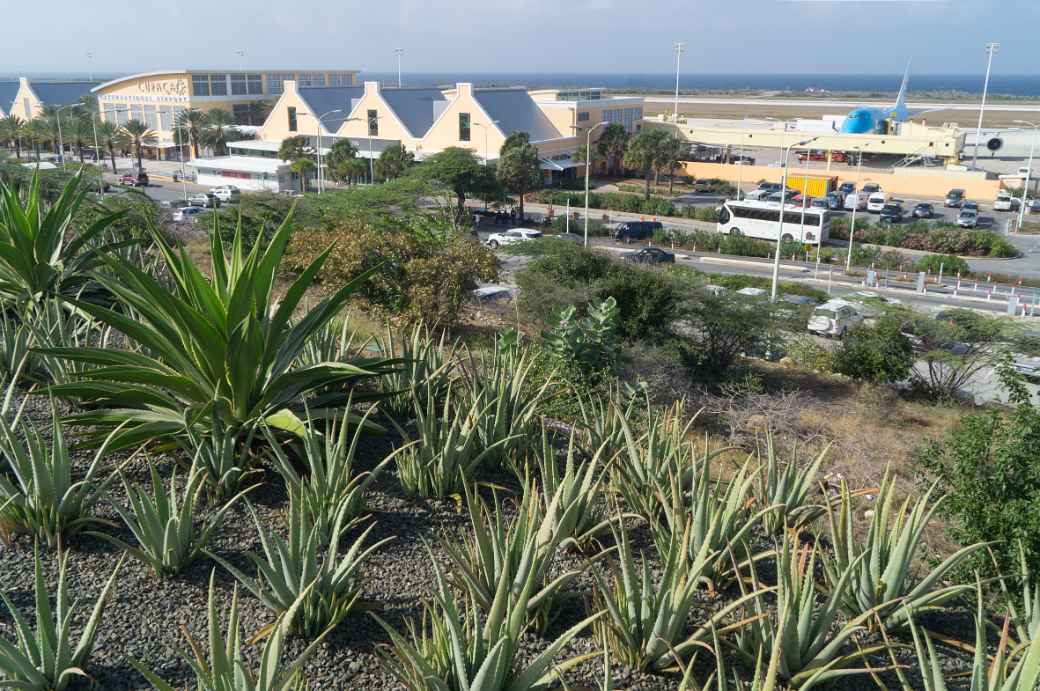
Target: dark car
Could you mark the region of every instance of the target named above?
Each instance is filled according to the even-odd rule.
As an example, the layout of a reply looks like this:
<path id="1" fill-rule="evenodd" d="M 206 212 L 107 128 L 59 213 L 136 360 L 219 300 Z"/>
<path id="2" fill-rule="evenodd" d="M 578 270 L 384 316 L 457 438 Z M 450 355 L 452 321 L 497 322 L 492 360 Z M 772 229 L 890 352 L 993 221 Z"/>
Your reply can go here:
<path id="1" fill-rule="evenodd" d="M 839 186 L 838 191 L 847 196 L 848 195 L 854 193 L 856 190 L 856 184 L 852 182 L 844 182 Z"/>
<path id="2" fill-rule="evenodd" d="M 868 183 L 862 186 L 862 194 L 867 197 L 871 196 L 870 195 L 881 191 L 881 186 L 876 183 Z"/>
<path id="3" fill-rule="evenodd" d="M 967 201 L 967 200 L 962 203 L 962 210 L 969 210 L 974 211 L 977 215 L 979 212 L 978 203 L 973 201 Z"/>
<path id="4" fill-rule="evenodd" d="M 946 207 L 954 208 L 959 207 L 964 203 L 965 193 L 965 189 L 956 188 L 950 190 L 947 194 L 944 203 Z"/>
<path id="5" fill-rule="evenodd" d="M 647 247 L 634 252 L 623 254 L 623 258 L 629 261 L 646 264 L 675 263 L 675 255 L 656 247 Z"/>
<path id="6" fill-rule="evenodd" d="M 880 213 L 880 222 L 887 223 L 898 223 L 902 221 L 903 217 L 903 209 L 900 203 L 886 203 L 883 207 Z"/>
<path id="7" fill-rule="evenodd" d="M 813 198 L 810 204 L 810 208 L 817 208 L 826 210 L 830 210 L 832 207 L 829 199 L 825 198 Z"/>
<path id="8" fill-rule="evenodd" d="M 928 203 L 918 203 L 914 208 L 912 212 L 913 217 L 919 219 L 931 219 L 934 215 L 934 208 L 932 204 Z"/>
<path id="9" fill-rule="evenodd" d="M 839 192 L 831 192 L 826 196 L 827 209 L 834 211 L 841 211 L 844 207 L 844 195 Z"/>
<path id="10" fill-rule="evenodd" d="M 615 230 L 612 236 L 614 240 L 630 243 L 636 240 L 652 238 L 654 232 L 663 228 L 661 222 L 645 221 L 630 221 L 620 223 Z"/>
<path id="11" fill-rule="evenodd" d="M 148 174 L 142 172 L 136 175 L 127 173 L 121 176 L 119 181 L 122 185 L 134 187 L 139 186 L 148 186 L 149 182 Z"/>

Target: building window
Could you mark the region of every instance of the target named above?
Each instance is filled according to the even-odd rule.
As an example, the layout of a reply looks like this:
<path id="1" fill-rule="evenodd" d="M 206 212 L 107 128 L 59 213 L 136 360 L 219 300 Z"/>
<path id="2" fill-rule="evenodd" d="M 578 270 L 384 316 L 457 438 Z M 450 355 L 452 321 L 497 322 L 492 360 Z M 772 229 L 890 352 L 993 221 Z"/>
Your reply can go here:
<path id="1" fill-rule="evenodd" d="M 294 107 L 287 107 L 288 115 L 288 128 L 290 132 L 297 132 L 297 109 Z"/>
<path id="2" fill-rule="evenodd" d="M 318 72 L 301 72 L 299 75 L 299 87 L 321 87 L 326 86 L 325 74 Z"/>
<path id="3" fill-rule="evenodd" d="M 587 122 L 590 118 L 590 113 L 587 111 L 582 111 L 578 113 L 577 120 L 580 122 Z"/>
<path id="4" fill-rule="evenodd" d="M 173 108 L 169 107 L 160 107 L 158 111 L 159 121 L 159 129 L 163 131 L 171 131 L 173 124 Z"/>
<path id="5" fill-rule="evenodd" d="M 159 129 L 158 113 L 156 107 L 152 105 L 146 105 L 144 108 L 144 121 L 150 129 L 154 130 Z"/>
<path id="6" fill-rule="evenodd" d="M 471 117 L 469 113 L 459 113 L 459 141 L 464 142 L 469 142 L 471 138 Z"/>
<path id="7" fill-rule="evenodd" d="M 223 74 L 210 74 L 210 83 L 211 95 L 216 96 L 224 96 L 228 94 L 227 79 L 227 75 Z"/>
<path id="8" fill-rule="evenodd" d="M 267 83 L 268 93 L 274 95 L 278 95 L 282 93 L 284 89 L 284 82 L 293 80 L 295 76 L 291 73 L 269 73 L 267 76 Z"/>
<path id="9" fill-rule="evenodd" d="M 328 85 L 333 87 L 352 86 L 354 82 L 352 73 L 332 73 L 328 75 Z"/>
<path id="10" fill-rule="evenodd" d="M 262 95 L 263 93 L 262 77 L 259 73 L 247 74 L 247 91 L 249 95 Z"/>
<path id="11" fill-rule="evenodd" d="M 198 96 L 209 96 L 210 92 L 209 75 L 203 74 L 196 74 L 192 76 L 193 91 L 193 95 Z"/>
<path id="12" fill-rule="evenodd" d="M 231 95 L 247 95 L 247 80 L 245 74 L 230 74 L 231 88 Z"/>
<path id="13" fill-rule="evenodd" d="M 378 128 L 378 115 L 376 110 L 367 110 L 368 134 L 370 136 L 378 136 L 379 133 Z"/>

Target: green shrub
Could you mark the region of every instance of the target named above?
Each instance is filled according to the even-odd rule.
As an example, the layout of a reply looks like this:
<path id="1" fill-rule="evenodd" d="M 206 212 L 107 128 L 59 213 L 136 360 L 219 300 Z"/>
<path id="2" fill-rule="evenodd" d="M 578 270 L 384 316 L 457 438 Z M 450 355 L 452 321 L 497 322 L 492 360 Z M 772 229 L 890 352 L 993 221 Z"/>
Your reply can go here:
<path id="1" fill-rule="evenodd" d="M 967 275 L 970 273 L 970 268 L 966 260 L 953 255 L 928 255 L 919 259 L 914 265 L 914 270 L 937 274 L 942 270 L 944 276 Z"/>
<path id="2" fill-rule="evenodd" d="M 594 283 L 593 294 L 600 301 L 612 296 L 617 301 L 620 332 L 625 338 L 637 340 L 659 340 L 665 336 L 667 328 L 676 315 L 679 302 L 679 293 L 674 282 L 667 273 L 627 264 L 615 264 L 607 275 Z"/>
<path id="3" fill-rule="evenodd" d="M 601 303 L 588 305 L 586 316 L 580 318 L 576 317 L 577 309 L 573 304 L 558 313 L 555 324 L 543 334 L 544 347 L 566 362 L 572 362 L 587 375 L 613 368 L 617 353 L 618 307 L 613 297 L 607 297 Z"/>
<path id="4" fill-rule="evenodd" d="M 893 318 L 883 318 L 874 326 L 859 324 L 847 333 L 841 343 L 831 355 L 832 370 L 855 379 L 879 383 L 901 382 L 908 377 L 916 357 L 910 342 L 901 332 L 900 322 Z"/>
<path id="5" fill-rule="evenodd" d="M 680 359 L 690 371 L 705 379 L 716 379 L 728 370 L 741 354 L 753 350 L 770 329 L 771 311 L 762 302 L 747 300 L 739 296 L 705 294 L 688 300 L 682 305 L 680 320 L 688 325 L 689 333 L 679 344 Z"/>
<path id="6" fill-rule="evenodd" d="M 800 368 L 813 371 L 828 372 L 832 370 L 832 352 L 809 336 L 800 336 L 787 344 L 787 357 L 793 365 Z"/>

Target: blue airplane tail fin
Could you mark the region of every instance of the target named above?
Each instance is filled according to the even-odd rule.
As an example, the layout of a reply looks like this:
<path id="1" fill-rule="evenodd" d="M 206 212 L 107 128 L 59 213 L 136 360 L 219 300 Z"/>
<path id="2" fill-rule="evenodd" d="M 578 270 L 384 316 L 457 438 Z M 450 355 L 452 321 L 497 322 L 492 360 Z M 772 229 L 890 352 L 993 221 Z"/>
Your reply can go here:
<path id="1" fill-rule="evenodd" d="M 898 122 L 905 121 L 908 116 L 908 111 L 906 105 L 906 96 L 908 88 L 910 64 L 910 61 L 908 60 L 901 85 L 896 102 L 892 110 L 892 114 Z"/>

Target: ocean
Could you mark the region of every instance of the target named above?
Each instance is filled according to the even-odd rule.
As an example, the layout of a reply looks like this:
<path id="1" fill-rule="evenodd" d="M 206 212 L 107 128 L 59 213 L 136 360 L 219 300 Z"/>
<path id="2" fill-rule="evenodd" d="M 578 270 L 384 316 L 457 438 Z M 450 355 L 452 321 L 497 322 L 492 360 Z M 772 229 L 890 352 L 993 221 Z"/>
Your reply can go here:
<path id="1" fill-rule="evenodd" d="M 680 91 L 715 91 L 719 92 L 762 91 L 801 93 L 812 91 L 893 94 L 897 92 L 902 79 L 902 74 L 709 74 L 688 73 L 680 75 Z M 509 73 L 505 72 L 487 73 L 441 72 L 416 73 L 405 71 L 402 82 L 409 86 L 444 85 L 467 81 L 479 86 L 501 85 L 523 85 L 528 87 L 573 88 L 603 87 L 611 90 L 672 92 L 675 86 L 675 75 L 664 73 Z M 910 93 L 982 94 L 983 75 L 948 75 L 910 74 Z M 1008 75 L 992 74 L 990 82 L 990 94 L 1023 98 L 1040 98 L 1040 75 Z M 397 84 L 396 72 L 362 72 L 359 78 Z M 23 75 L 31 78 L 52 80 L 88 78 L 86 73 L 47 74 Z M 94 74 L 95 79 L 109 79 L 122 75 Z M 20 75 L 0 75 L 0 80 L 15 79 Z"/>

